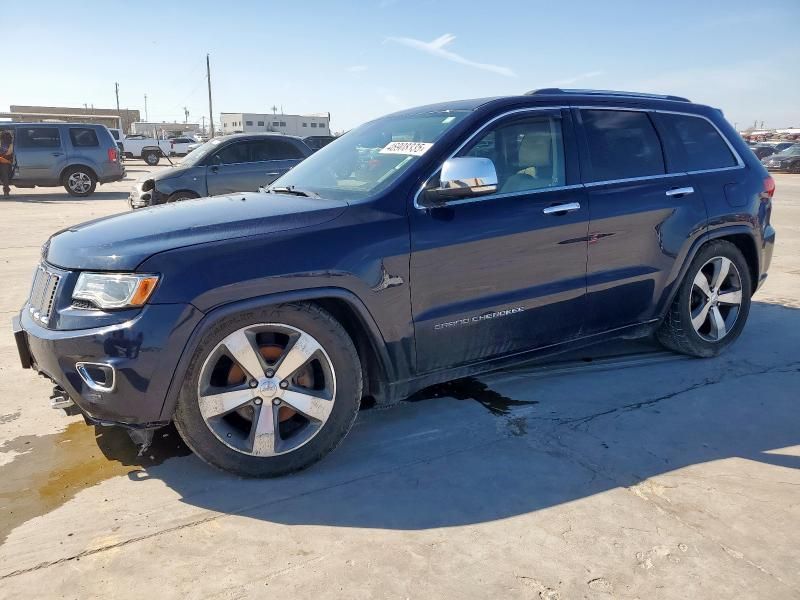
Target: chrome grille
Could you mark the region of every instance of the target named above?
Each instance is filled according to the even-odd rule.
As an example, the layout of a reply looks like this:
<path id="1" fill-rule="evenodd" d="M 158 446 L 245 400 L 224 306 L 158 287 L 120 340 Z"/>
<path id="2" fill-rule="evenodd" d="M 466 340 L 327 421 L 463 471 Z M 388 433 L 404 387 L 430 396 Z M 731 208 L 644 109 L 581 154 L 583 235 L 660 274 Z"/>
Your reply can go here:
<path id="1" fill-rule="evenodd" d="M 59 281 L 60 281 L 60 276 L 48 270 L 40 264 L 36 271 L 29 299 L 29 310 L 33 318 L 43 324 L 48 325 Z"/>

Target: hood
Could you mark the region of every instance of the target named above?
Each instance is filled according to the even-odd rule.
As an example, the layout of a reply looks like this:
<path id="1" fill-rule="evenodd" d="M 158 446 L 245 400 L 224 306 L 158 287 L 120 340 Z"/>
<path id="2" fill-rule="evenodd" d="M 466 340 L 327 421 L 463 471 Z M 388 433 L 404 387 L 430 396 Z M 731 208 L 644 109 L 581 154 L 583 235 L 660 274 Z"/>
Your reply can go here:
<path id="1" fill-rule="evenodd" d="M 53 235 L 47 243 L 45 259 L 52 265 L 66 269 L 132 271 L 151 255 L 185 246 L 283 231 L 325 223 L 339 216 L 347 207 L 346 202 L 281 194 L 244 193 L 233 195 L 183 201 L 99 219 L 68 228 Z"/>

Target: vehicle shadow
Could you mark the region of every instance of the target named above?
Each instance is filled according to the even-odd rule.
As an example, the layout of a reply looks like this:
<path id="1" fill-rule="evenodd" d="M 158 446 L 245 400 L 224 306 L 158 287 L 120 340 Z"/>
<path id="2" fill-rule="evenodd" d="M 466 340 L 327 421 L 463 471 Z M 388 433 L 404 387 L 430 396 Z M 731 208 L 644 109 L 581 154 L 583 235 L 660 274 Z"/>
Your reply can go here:
<path id="1" fill-rule="evenodd" d="M 178 492 L 186 504 L 278 523 L 406 530 L 448 527 L 502 519 L 577 500 L 690 466 L 735 457 L 788 469 L 800 469 L 800 458 L 780 450 L 800 444 L 800 411 L 796 410 L 800 383 L 800 309 L 755 301 L 748 324 L 739 341 L 719 358 L 700 360 L 650 354 L 652 361 L 621 369 L 611 361 L 599 366 L 593 360 L 553 375 L 529 365 L 480 378 L 481 386 L 471 382 L 471 392 L 402 403 L 395 409 L 363 411 L 349 437 L 330 458 L 302 473 L 274 480 L 245 480 L 211 469 L 193 456 L 165 460 L 168 456 L 138 462 L 145 468 L 128 475 L 132 480 L 157 479 Z M 485 402 L 463 402 L 488 390 L 491 396 L 515 400 L 502 410 L 488 410 Z M 121 447 L 113 439 L 126 433 L 98 436 L 98 444 L 110 459 Z M 643 345 L 636 343 L 627 358 L 642 356 Z M 584 354 L 608 356 L 608 349 L 601 347 Z M 127 452 L 128 465 L 138 461 Z"/>
<path id="2" fill-rule="evenodd" d="M 94 201 L 99 200 L 103 201 L 110 200 L 127 200 L 129 196 L 128 192 L 115 191 L 103 192 L 96 192 L 86 197 L 75 197 L 71 196 L 65 191 L 60 192 L 55 191 L 51 193 L 43 194 L 17 193 L 13 191 L 9 197 L 5 198 L 0 197 L 0 204 L 10 202 L 32 203 L 43 204 L 58 204 L 64 202 L 78 202 L 88 200 Z"/>

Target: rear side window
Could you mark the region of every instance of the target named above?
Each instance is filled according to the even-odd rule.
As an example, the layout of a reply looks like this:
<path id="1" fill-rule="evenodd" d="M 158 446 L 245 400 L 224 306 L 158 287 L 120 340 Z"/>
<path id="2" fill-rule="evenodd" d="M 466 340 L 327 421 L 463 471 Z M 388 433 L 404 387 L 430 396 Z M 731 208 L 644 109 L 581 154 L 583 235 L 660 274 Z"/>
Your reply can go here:
<path id="1" fill-rule="evenodd" d="M 95 147 L 99 146 L 99 141 L 96 132 L 90 128 L 70 128 L 69 131 L 70 139 L 73 147 Z"/>
<path id="2" fill-rule="evenodd" d="M 60 148 L 61 144 L 59 131 L 57 127 L 24 127 L 18 129 L 17 140 L 16 140 L 18 148 Z"/>
<path id="3" fill-rule="evenodd" d="M 665 173 L 665 167 L 661 144 L 655 129 L 647 113 L 638 111 L 594 110 L 582 110 L 581 114 L 589 148 L 592 181 L 601 181 L 660 175 Z"/>
<path id="4" fill-rule="evenodd" d="M 702 118 L 685 115 L 665 113 L 659 115 L 667 127 L 674 132 L 686 152 L 686 171 L 693 171 L 737 166 L 737 161 L 729 147 L 716 128 L 709 122 Z"/>
<path id="5" fill-rule="evenodd" d="M 251 142 L 251 161 L 283 160 L 300 159 L 304 158 L 304 155 L 299 148 L 290 142 L 279 139 L 265 139 Z"/>

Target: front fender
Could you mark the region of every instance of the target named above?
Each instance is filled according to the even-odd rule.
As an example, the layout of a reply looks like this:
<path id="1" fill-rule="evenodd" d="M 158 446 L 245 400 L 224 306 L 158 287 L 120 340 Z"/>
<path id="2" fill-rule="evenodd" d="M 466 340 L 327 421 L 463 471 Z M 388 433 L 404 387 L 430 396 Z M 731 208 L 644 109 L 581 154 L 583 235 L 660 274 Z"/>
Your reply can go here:
<path id="1" fill-rule="evenodd" d="M 229 303 L 215 308 L 206 314 L 196 326 L 184 348 L 176 367 L 163 404 L 160 418 L 164 421 L 170 421 L 175 410 L 181 386 L 190 362 L 203 337 L 222 319 L 234 314 L 250 309 L 254 309 L 292 302 L 299 302 L 326 299 L 336 299 L 346 302 L 356 315 L 368 337 L 370 345 L 378 364 L 378 369 L 382 380 L 381 387 L 389 394 L 390 383 L 396 381 L 396 368 L 389 357 L 385 340 L 376 322 L 362 301 L 350 291 L 333 287 L 301 290 L 273 294 Z"/>

